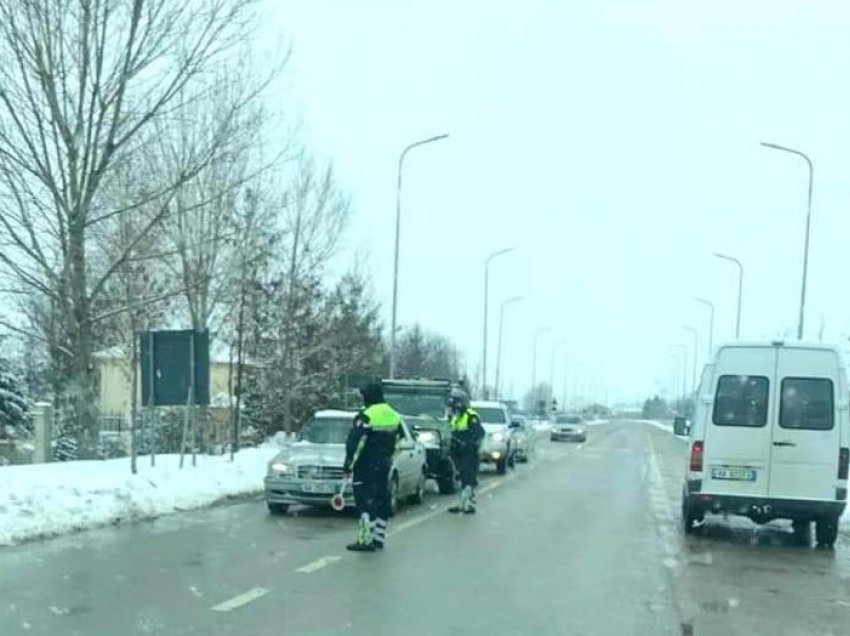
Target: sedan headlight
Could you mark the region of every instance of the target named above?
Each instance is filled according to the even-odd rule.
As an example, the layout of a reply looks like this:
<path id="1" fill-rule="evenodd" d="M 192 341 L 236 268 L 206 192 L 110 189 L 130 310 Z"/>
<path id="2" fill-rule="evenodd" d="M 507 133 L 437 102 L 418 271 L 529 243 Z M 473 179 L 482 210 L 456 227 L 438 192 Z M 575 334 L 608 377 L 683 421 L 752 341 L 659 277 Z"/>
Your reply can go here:
<path id="1" fill-rule="evenodd" d="M 500 443 L 504 441 L 505 441 L 506 437 L 504 433 L 500 432 L 496 432 L 491 434 L 491 440 L 496 443 Z"/>
<path id="2" fill-rule="evenodd" d="M 270 474 L 277 475 L 284 475 L 288 474 L 292 471 L 292 467 L 284 462 L 277 461 L 270 464 L 269 469 Z"/>

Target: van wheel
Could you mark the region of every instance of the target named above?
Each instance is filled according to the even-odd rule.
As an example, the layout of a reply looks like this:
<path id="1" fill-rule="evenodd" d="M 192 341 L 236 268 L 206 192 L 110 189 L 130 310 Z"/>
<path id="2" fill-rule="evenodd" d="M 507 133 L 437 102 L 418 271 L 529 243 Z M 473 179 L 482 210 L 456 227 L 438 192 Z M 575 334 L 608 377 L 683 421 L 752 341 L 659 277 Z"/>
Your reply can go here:
<path id="1" fill-rule="evenodd" d="M 821 518 L 816 521 L 816 539 L 818 548 L 832 548 L 837 540 L 838 530 L 838 518 L 830 516 Z"/>
<path id="2" fill-rule="evenodd" d="M 288 510 L 289 506 L 286 504 L 277 503 L 273 503 L 269 502 L 267 505 L 269 513 L 272 515 L 281 515 L 285 514 Z"/>
<path id="3" fill-rule="evenodd" d="M 687 499 L 683 494 L 682 503 L 682 512 L 683 530 L 686 535 L 693 535 L 701 533 L 702 525 L 696 525 L 702 523 L 704 519 L 704 511 L 695 511 L 689 504 Z"/>
<path id="4" fill-rule="evenodd" d="M 797 545 L 807 547 L 811 547 L 811 522 L 808 520 L 793 520 L 792 525 L 794 536 L 794 540 Z"/>

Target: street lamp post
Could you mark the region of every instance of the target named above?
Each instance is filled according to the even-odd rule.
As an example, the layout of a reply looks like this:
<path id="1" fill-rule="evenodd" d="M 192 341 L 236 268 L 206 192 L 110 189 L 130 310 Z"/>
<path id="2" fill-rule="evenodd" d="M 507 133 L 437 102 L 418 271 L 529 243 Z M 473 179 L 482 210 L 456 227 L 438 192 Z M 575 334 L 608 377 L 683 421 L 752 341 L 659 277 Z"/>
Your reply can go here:
<path id="1" fill-rule="evenodd" d="M 695 391 L 697 380 L 697 365 L 699 345 L 699 336 L 698 331 L 696 328 L 689 326 L 684 326 L 684 329 L 692 333 L 693 339 L 693 354 L 692 369 L 693 367 L 692 376 L 692 383 Z"/>
<path id="2" fill-rule="evenodd" d="M 397 178 L 397 197 L 395 235 L 394 268 L 391 328 L 390 359 L 390 365 L 389 374 L 391 379 L 395 377 L 396 363 L 396 337 L 398 297 L 399 263 L 401 204 L 403 166 L 405 157 L 410 150 L 423 145 L 446 139 L 449 134 L 442 134 L 412 143 L 405 147 L 399 156 Z"/>
<path id="3" fill-rule="evenodd" d="M 497 350 L 497 354 L 495 384 L 496 397 L 501 397 L 501 364 L 502 352 L 503 332 L 504 316 L 506 307 L 510 305 L 525 300 L 521 295 L 506 299 L 502 302 L 500 310 L 499 326 Z"/>
<path id="4" fill-rule="evenodd" d="M 714 325 L 715 317 L 715 308 L 713 303 L 707 299 L 699 298 L 694 298 L 695 302 L 707 306 L 710 310 L 710 318 L 708 344 L 708 357 L 711 358 L 713 351 Z"/>
<path id="5" fill-rule="evenodd" d="M 741 313 L 742 311 L 742 296 L 744 272 L 743 264 L 737 258 L 727 255 L 719 253 L 715 253 L 714 256 L 732 263 L 738 267 L 739 274 L 737 306 L 736 329 L 735 334 L 736 340 L 740 340 Z"/>
<path id="6" fill-rule="evenodd" d="M 681 384 L 683 409 L 687 396 L 687 377 L 688 349 L 686 345 L 678 344 L 674 348 L 681 351 L 683 355 L 682 360 L 682 380 Z"/>
<path id="7" fill-rule="evenodd" d="M 550 353 L 551 355 L 550 359 L 549 382 L 551 392 L 553 398 L 555 397 L 554 378 L 555 361 L 558 350 L 563 347 L 565 343 L 562 341 L 554 344 L 551 349 Z"/>
<path id="8" fill-rule="evenodd" d="M 803 266 L 798 326 L 798 340 L 802 340 L 804 331 L 804 324 L 808 269 L 810 236 L 810 231 L 812 211 L 813 177 L 814 172 L 812 160 L 804 152 L 776 144 L 766 142 L 762 142 L 761 145 L 768 148 L 777 150 L 796 155 L 804 159 L 807 163 L 809 176 L 807 202 L 807 211 L 804 243 Z"/>
<path id="9" fill-rule="evenodd" d="M 488 334 L 489 285 L 489 268 L 492 260 L 497 257 L 512 252 L 515 248 L 511 247 L 495 251 L 490 254 L 485 261 L 484 299 L 483 338 L 482 365 L 482 378 L 481 383 L 483 399 L 488 399 L 487 372 Z"/>
<path id="10" fill-rule="evenodd" d="M 552 331 L 551 327 L 543 327 L 538 329 L 534 336 L 533 345 L 533 352 L 532 375 L 531 390 L 533 391 L 536 385 L 537 359 L 537 355 L 539 340 L 540 336 Z"/>

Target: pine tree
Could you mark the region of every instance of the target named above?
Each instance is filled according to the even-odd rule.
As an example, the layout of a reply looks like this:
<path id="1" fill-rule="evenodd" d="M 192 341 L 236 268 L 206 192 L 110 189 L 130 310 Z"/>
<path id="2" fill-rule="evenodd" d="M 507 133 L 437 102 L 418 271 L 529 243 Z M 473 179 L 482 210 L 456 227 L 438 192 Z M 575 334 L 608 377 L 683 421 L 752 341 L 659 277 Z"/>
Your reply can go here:
<path id="1" fill-rule="evenodd" d="M 27 405 L 24 390 L 24 384 L 8 359 L 0 357 L 0 429 L 13 429 L 26 426 L 26 419 Z"/>

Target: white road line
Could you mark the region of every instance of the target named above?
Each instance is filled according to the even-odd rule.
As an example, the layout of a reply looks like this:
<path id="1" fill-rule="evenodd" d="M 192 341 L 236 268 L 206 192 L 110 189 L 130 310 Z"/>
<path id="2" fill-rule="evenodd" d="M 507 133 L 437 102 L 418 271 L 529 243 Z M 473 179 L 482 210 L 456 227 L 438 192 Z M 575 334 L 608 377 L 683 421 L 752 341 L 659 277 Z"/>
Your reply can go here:
<path id="1" fill-rule="evenodd" d="M 391 537 L 417 526 L 445 513 L 452 506 L 457 504 L 454 501 L 452 504 L 440 507 L 428 513 L 402 523 L 396 525 L 387 535 Z M 506 478 L 499 481 L 492 482 L 477 490 L 477 494 L 480 495 L 495 489 L 514 479 L 514 477 Z"/>
<path id="2" fill-rule="evenodd" d="M 270 590 L 260 587 L 256 587 L 230 599 L 212 607 L 210 610 L 220 612 L 229 612 L 254 601 L 268 594 Z"/>
<path id="3" fill-rule="evenodd" d="M 313 573 L 329 565 L 341 560 L 341 556 L 330 555 L 318 559 L 301 567 L 296 569 L 296 572 L 308 574 Z"/>

